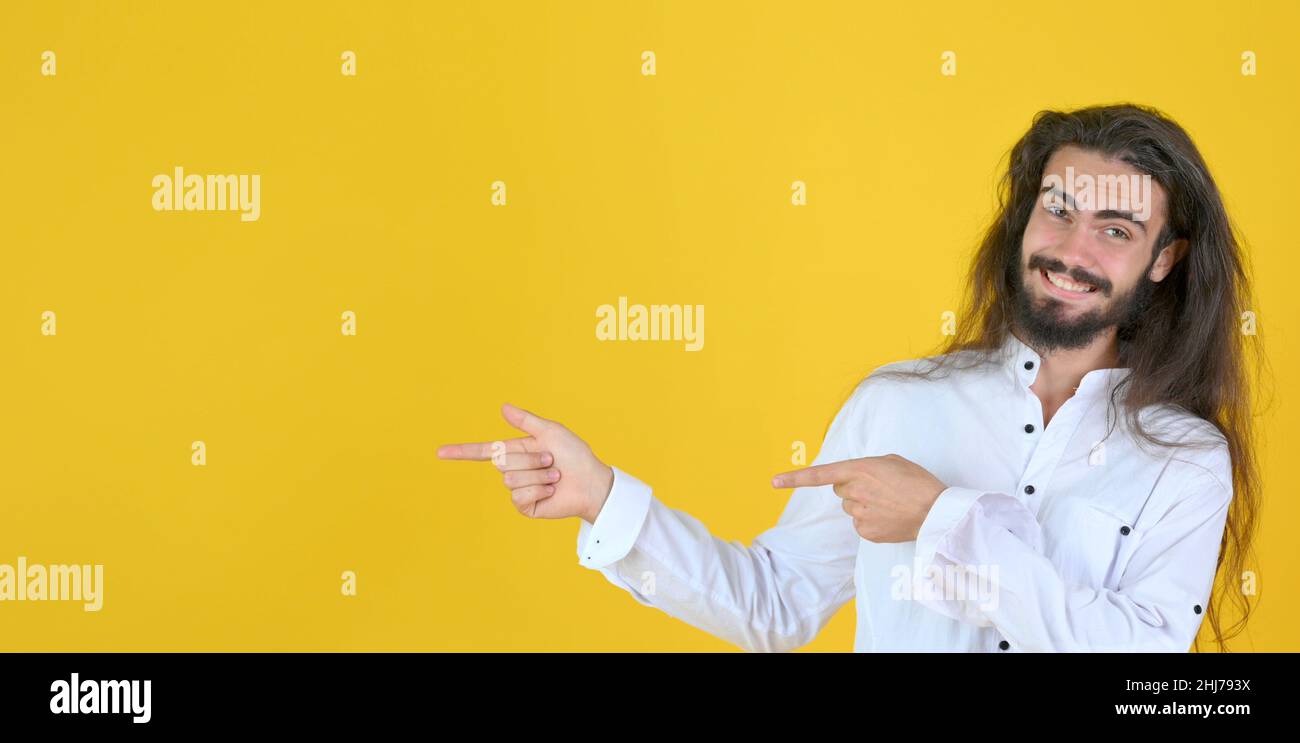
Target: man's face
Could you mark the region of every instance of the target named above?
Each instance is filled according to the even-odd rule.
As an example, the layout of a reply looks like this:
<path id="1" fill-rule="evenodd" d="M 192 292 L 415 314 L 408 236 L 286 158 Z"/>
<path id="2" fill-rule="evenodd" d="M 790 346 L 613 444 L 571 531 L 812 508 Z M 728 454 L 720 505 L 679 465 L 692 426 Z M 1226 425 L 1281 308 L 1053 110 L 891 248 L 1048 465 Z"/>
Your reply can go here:
<path id="1" fill-rule="evenodd" d="M 1123 161 L 1069 145 L 1056 150 L 1045 167 L 1042 188 L 1024 232 L 1015 291 L 1015 325 L 1040 352 L 1084 347 L 1109 327 L 1129 325 L 1141 316 L 1158 282 L 1166 278 L 1187 243 L 1177 240 L 1153 259 L 1153 247 L 1166 219 L 1166 195 L 1154 180 Z"/>

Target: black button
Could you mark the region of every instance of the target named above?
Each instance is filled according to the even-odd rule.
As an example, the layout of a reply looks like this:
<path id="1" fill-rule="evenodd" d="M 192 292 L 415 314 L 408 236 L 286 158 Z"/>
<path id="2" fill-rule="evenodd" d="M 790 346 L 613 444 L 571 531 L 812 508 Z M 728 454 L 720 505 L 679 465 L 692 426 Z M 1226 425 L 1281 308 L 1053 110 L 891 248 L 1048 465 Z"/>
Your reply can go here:
<path id="1" fill-rule="evenodd" d="M 1028 433 L 1032 433 L 1034 430 L 1034 426 L 1031 424 L 1026 424 L 1024 427 L 1025 432 Z"/>
<path id="2" fill-rule="evenodd" d="M 1128 535 L 1131 531 L 1129 526 L 1125 525 L 1120 528 L 1120 533 L 1123 535 Z"/>
<path id="3" fill-rule="evenodd" d="M 1199 615 L 1202 611 L 1202 607 L 1198 604 L 1194 606 L 1194 612 Z"/>
<path id="4" fill-rule="evenodd" d="M 1009 649 L 1010 646 L 1008 641 L 1004 640 L 999 642 L 999 648 L 1004 651 Z"/>
<path id="5" fill-rule="evenodd" d="M 1031 495 L 1035 492 L 1034 486 L 1030 485 L 1025 485 L 1024 492 Z"/>
<path id="6" fill-rule="evenodd" d="M 1024 368 L 1027 370 L 1032 370 L 1034 366 L 1034 362 L 1032 361 L 1026 361 L 1024 364 Z"/>

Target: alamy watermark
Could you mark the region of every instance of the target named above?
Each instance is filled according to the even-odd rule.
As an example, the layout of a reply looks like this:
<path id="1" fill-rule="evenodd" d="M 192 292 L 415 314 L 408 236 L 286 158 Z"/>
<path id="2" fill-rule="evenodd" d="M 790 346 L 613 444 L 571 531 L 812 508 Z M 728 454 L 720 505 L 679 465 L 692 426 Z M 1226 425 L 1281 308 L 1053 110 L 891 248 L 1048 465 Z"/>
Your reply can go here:
<path id="1" fill-rule="evenodd" d="M 997 565 L 984 565 L 970 566 L 949 564 L 939 568 L 934 565 L 924 566 L 918 560 L 912 565 L 896 564 L 889 573 L 894 580 L 891 585 L 890 596 L 892 600 L 939 600 L 976 602 L 980 611 L 992 611 L 998 607 L 998 594 L 999 573 Z"/>
<path id="2" fill-rule="evenodd" d="M 617 305 L 603 304 L 596 309 L 597 322 L 595 332 L 597 339 L 601 341 L 685 341 L 685 351 L 689 352 L 702 350 L 704 343 L 704 305 L 655 305 L 629 304 L 626 296 L 619 296 Z"/>
<path id="3" fill-rule="evenodd" d="M 69 564 L 29 564 L 24 556 L 18 556 L 16 566 L 0 562 L 0 601 L 81 601 L 85 612 L 97 612 L 103 607 L 104 569 L 103 564 L 91 565 Z"/>
<path id="4" fill-rule="evenodd" d="M 176 166 L 172 174 L 157 174 L 152 180 L 152 185 L 155 190 L 151 203 L 154 211 L 239 211 L 241 221 L 257 221 L 260 217 L 260 174 L 201 175 L 185 174 L 183 166 Z"/>
<path id="5" fill-rule="evenodd" d="M 1106 175 L 1076 174 L 1073 167 L 1068 166 L 1064 178 L 1056 174 L 1048 174 L 1043 177 L 1043 206 L 1052 206 L 1057 198 L 1063 198 L 1066 206 L 1082 211 L 1111 211 L 1128 213 L 1137 221 L 1148 221 L 1152 212 L 1152 177 L 1148 174 L 1126 174 Z"/>

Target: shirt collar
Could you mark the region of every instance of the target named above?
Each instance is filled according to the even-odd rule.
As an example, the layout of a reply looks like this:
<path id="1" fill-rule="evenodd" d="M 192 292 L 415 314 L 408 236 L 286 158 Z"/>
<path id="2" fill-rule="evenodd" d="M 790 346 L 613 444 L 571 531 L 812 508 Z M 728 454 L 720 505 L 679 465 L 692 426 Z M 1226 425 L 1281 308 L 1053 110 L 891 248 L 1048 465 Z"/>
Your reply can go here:
<path id="1" fill-rule="evenodd" d="M 1003 367 L 1014 383 L 1026 389 L 1033 384 L 1042 365 L 1042 357 L 1032 348 L 1024 343 L 1012 333 L 1007 331 L 1000 351 Z M 1130 373 L 1131 369 L 1126 367 L 1118 367 L 1092 370 L 1084 374 L 1074 396 L 1090 396 L 1103 392 L 1108 393 Z"/>

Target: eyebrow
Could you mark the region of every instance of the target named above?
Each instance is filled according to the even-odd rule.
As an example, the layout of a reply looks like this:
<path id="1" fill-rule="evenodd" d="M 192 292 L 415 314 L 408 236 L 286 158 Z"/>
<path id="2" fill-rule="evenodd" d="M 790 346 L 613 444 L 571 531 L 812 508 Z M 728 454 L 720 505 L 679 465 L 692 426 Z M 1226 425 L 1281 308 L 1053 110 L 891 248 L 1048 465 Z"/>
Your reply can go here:
<path id="1" fill-rule="evenodd" d="M 1135 220 L 1132 212 L 1109 210 L 1102 210 L 1095 213 L 1096 219 L 1120 219 L 1131 223 L 1138 227 L 1145 235 L 1147 231 L 1144 221 Z"/>
<path id="2" fill-rule="evenodd" d="M 1134 218 L 1133 212 L 1113 210 L 1101 210 L 1094 213 L 1097 219 L 1120 219 L 1132 223 L 1146 235 L 1147 228 L 1144 222 Z M 1040 194 L 1051 192 L 1062 199 L 1068 208 L 1078 210 L 1073 197 L 1054 186 L 1048 186 L 1041 189 Z"/>
<path id="3" fill-rule="evenodd" d="M 1060 189 L 1054 186 L 1048 186 L 1040 189 L 1040 195 L 1050 192 L 1059 197 L 1064 201 L 1067 208 L 1073 209 L 1077 209 L 1077 206 L 1072 196 L 1068 195 Z"/>

